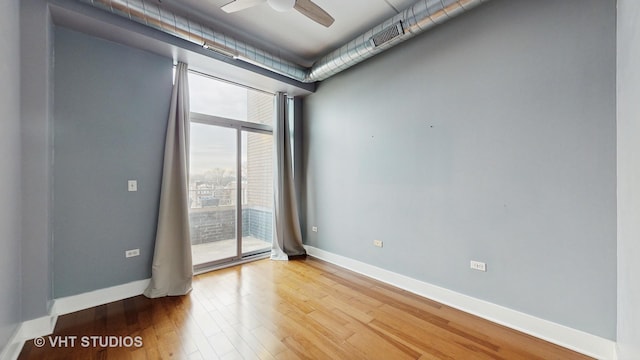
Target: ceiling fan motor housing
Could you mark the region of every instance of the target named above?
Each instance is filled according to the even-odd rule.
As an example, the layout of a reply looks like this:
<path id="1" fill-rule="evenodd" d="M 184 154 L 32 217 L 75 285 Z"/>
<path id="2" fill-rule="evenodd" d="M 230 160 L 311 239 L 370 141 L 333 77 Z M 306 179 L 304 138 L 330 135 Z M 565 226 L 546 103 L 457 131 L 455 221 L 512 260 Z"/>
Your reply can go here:
<path id="1" fill-rule="evenodd" d="M 268 4 L 275 10 L 281 12 L 289 11 L 290 10 L 294 7 L 296 0 L 267 0 Z"/>

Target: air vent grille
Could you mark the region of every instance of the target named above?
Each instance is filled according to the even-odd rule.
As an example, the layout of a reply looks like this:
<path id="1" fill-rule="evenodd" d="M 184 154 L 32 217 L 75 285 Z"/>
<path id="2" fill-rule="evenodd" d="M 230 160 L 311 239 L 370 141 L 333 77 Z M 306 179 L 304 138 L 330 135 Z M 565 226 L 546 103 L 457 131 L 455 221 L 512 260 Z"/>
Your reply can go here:
<path id="1" fill-rule="evenodd" d="M 403 26 L 401 20 L 393 25 L 390 26 L 372 36 L 370 40 L 371 44 L 375 47 L 381 46 L 383 44 L 391 40 L 404 34 Z"/>

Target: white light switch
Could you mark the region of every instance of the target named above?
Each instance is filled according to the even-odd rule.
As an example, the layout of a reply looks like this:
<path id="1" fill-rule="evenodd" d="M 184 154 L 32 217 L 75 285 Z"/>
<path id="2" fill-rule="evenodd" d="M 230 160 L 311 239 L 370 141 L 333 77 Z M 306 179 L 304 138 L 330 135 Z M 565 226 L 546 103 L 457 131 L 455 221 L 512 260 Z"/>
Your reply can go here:
<path id="1" fill-rule="evenodd" d="M 128 180 L 128 191 L 131 192 L 136 192 L 137 190 L 137 180 Z"/>

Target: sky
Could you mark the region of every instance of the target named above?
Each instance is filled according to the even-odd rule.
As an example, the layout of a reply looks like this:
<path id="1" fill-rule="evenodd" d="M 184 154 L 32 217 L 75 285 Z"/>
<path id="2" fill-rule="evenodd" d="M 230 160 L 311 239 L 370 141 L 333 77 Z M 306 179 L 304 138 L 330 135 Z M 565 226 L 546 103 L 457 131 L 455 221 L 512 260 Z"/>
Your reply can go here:
<path id="1" fill-rule="evenodd" d="M 200 113 L 239 120 L 246 120 L 247 116 L 247 89 L 242 87 L 192 73 L 189 73 L 189 85 L 190 111 Z"/>
<path id="2" fill-rule="evenodd" d="M 196 123 L 192 123 L 190 137 L 190 172 L 193 174 L 202 174 L 208 170 L 217 168 L 226 169 L 235 174 L 236 166 L 236 154 L 237 150 L 236 137 L 236 129 L 207 125 Z M 243 146 L 242 163 L 246 163 L 246 133 L 243 132 L 242 137 Z"/>

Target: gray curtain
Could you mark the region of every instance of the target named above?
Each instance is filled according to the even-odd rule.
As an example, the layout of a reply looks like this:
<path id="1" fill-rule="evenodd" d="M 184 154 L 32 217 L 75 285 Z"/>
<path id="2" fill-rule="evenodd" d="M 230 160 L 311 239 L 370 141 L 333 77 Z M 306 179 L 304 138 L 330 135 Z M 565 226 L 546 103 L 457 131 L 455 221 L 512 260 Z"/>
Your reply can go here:
<path id="1" fill-rule="evenodd" d="M 166 137 L 160 204 L 153 261 L 151 282 L 143 295 L 152 298 L 187 294 L 191 290 L 193 271 L 189 228 L 188 205 L 189 133 L 189 119 L 188 66 L 183 63 L 178 63 L 176 71 L 175 83 L 173 87 Z"/>
<path id="2" fill-rule="evenodd" d="M 271 254 L 271 260 L 288 260 L 290 256 L 306 255 L 302 242 L 302 239 L 293 173 L 293 167 L 291 133 L 289 117 L 294 115 L 288 112 L 287 99 L 284 93 L 276 93 L 276 122 L 275 126 L 276 162 L 275 189 L 274 193 L 275 201 L 274 237 Z"/>

